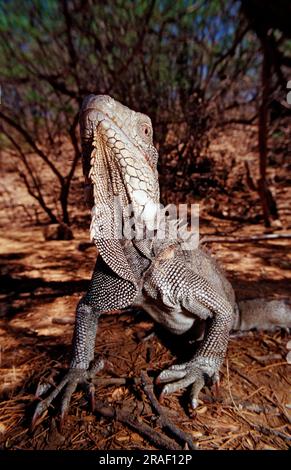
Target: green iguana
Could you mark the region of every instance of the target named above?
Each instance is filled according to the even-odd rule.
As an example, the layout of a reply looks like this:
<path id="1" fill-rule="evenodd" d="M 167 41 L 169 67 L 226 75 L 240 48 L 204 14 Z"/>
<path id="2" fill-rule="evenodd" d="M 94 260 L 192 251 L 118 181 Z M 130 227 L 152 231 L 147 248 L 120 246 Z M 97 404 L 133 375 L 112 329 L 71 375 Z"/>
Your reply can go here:
<path id="1" fill-rule="evenodd" d="M 174 334 L 180 335 L 191 329 L 195 322 L 205 322 L 205 330 L 203 339 L 194 351 L 191 361 L 169 367 L 158 375 L 157 382 L 163 384 L 162 395 L 190 386 L 192 407 L 196 408 L 198 395 L 204 384 L 218 381 L 220 368 L 226 353 L 230 330 L 272 326 L 291 327 L 290 307 L 282 301 L 261 301 L 247 302 L 237 305 L 232 287 L 211 256 L 198 247 L 189 248 L 184 238 L 172 237 L 171 222 L 166 223 L 164 237 L 158 236 L 157 216 L 162 212 L 159 205 L 159 188 L 157 168 L 158 153 L 153 144 L 153 131 L 150 117 L 130 109 L 108 96 L 89 95 L 84 101 L 80 113 L 80 123 L 82 143 L 84 173 L 87 187 L 92 188 L 94 204 L 92 211 L 91 236 L 96 245 L 98 253 L 97 260 L 88 291 L 77 305 L 72 359 L 68 373 L 56 388 L 37 406 L 34 416 L 34 422 L 47 409 L 54 398 L 63 390 L 61 414 L 63 418 L 69 407 L 70 399 L 78 384 L 86 384 L 94 395 L 92 379 L 105 363 L 102 359 L 94 360 L 95 340 L 99 318 L 103 312 L 134 306 L 141 306 L 159 323 Z M 139 236 L 123 236 L 127 232 L 137 234 L 139 229 Z M 133 212 L 134 218 L 128 211 L 129 206 Z"/>

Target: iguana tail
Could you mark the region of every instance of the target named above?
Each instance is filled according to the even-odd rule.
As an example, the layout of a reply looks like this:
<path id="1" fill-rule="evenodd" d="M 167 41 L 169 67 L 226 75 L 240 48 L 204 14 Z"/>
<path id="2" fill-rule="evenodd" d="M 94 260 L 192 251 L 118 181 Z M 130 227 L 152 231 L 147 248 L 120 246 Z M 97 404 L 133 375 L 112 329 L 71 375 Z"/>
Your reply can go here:
<path id="1" fill-rule="evenodd" d="M 286 329 L 291 328 L 291 303 L 288 299 L 278 300 L 253 299 L 251 300 L 238 301 L 233 329 L 243 331 L 254 329 L 272 331 L 279 327 Z"/>

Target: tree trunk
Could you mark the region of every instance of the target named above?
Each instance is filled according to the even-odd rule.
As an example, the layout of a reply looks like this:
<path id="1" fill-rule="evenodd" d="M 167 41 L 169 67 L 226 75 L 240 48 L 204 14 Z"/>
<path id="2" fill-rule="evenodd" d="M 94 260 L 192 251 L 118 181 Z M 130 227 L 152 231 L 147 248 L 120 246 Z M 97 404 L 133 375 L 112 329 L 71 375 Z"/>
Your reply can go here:
<path id="1" fill-rule="evenodd" d="M 262 93 L 259 114 L 258 139 L 259 149 L 259 169 L 260 177 L 258 181 L 258 191 L 261 201 L 265 226 L 270 228 L 271 224 L 271 218 L 274 219 L 278 218 L 278 214 L 276 204 L 271 192 L 267 187 L 266 178 L 267 161 L 268 151 L 268 109 L 270 90 L 271 68 L 272 68 L 271 53 L 267 39 L 265 36 L 261 41 L 263 52 L 263 59 L 261 80 L 262 88 Z"/>
<path id="2" fill-rule="evenodd" d="M 68 210 L 68 200 L 69 190 L 69 186 L 66 181 L 63 186 L 62 184 L 60 195 L 60 200 L 62 211 L 62 220 L 64 224 L 69 225 L 70 225 L 70 220 Z"/>

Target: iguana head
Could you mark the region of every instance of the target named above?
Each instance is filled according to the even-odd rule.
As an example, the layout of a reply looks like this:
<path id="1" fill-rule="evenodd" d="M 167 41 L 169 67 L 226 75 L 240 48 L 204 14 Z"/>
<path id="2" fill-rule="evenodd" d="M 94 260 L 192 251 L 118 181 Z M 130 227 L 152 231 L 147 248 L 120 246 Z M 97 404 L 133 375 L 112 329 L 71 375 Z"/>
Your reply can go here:
<path id="1" fill-rule="evenodd" d="M 107 95 L 91 95 L 84 99 L 80 114 L 80 122 L 83 151 L 83 166 L 86 180 L 92 182 L 95 206 L 105 205 L 109 206 L 116 196 L 122 199 L 120 204 L 124 207 L 131 204 L 135 216 L 141 219 L 147 227 L 151 227 L 157 211 L 159 200 L 159 189 L 157 169 L 156 170 L 158 155 L 157 151 L 153 144 L 153 133 L 151 121 L 147 115 L 133 111 Z"/>

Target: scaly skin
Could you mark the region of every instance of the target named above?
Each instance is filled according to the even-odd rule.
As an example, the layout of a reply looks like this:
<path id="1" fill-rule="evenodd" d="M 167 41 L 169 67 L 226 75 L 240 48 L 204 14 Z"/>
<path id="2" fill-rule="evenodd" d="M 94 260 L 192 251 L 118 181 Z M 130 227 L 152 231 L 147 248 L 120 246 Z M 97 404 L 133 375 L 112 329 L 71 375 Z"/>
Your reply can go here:
<path id="1" fill-rule="evenodd" d="M 125 209 L 130 203 L 134 212 L 136 229 L 142 227 L 149 231 L 156 229 L 156 216 L 159 210 L 159 189 L 157 167 L 158 154 L 153 144 L 153 133 L 150 118 L 143 114 L 135 112 L 107 96 L 90 96 L 85 99 L 80 112 L 80 123 L 83 153 L 83 166 L 87 191 L 93 188 L 93 204 L 91 228 L 90 232 L 98 251 L 98 258 L 88 291 L 77 306 L 72 359 L 69 372 L 56 388 L 45 400 L 41 401 L 36 409 L 33 424 L 46 409 L 59 392 L 64 391 L 62 403 L 62 420 L 67 412 L 72 394 L 78 384 L 83 384 L 90 390 L 93 405 L 94 388 L 92 382 L 94 374 L 103 367 L 103 360 L 94 361 L 94 350 L 98 319 L 103 312 L 132 305 L 141 306 L 157 321 L 174 334 L 183 334 L 191 328 L 196 320 L 206 321 L 206 328 L 203 340 L 190 361 L 172 367 L 160 373 L 156 382 L 163 384 L 162 396 L 191 385 L 191 404 L 195 409 L 199 392 L 205 383 L 216 382 L 219 376 L 219 369 L 224 359 L 231 327 L 238 322 L 237 309 L 232 288 L 211 257 L 199 249 L 187 250 L 180 239 L 172 240 L 169 234 L 162 242 L 158 237 L 125 239 L 119 228 L 130 229 L 130 218 Z M 115 197 L 118 197 L 122 211 L 116 214 Z"/>

